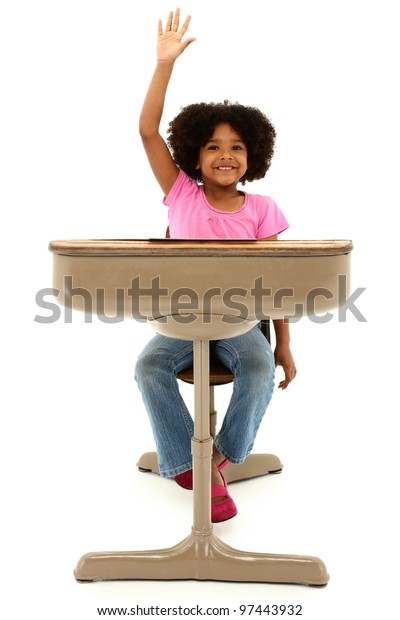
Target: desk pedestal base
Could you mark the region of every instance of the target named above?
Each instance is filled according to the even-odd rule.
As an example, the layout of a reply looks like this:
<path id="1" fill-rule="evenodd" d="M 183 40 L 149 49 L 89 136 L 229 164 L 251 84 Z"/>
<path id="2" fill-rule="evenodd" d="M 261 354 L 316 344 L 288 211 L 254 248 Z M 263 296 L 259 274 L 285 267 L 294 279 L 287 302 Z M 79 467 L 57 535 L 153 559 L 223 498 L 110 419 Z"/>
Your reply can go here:
<path id="1" fill-rule="evenodd" d="M 137 552 L 97 552 L 84 555 L 79 561 L 74 574 L 76 579 L 81 582 L 104 580 L 209 580 L 243 582 L 283 583 L 322 586 L 326 585 L 329 579 L 324 563 L 318 558 L 310 556 L 273 555 L 239 551 L 227 545 L 214 535 L 211 519 L 211 464 L 213 440 L 210 433 L 209 404 L 209 342 L 205 340 L 194 340 L 194 376 L 195 396 L 194 435 L 192 439 L 193 473 L 193 523 L 191 534 L 181 542 L 172 547 L 160 550 Z"/>
<path id="2" fill-rule="evenodd" d="M 120 552 L 90 553 L 83 556 L 79 561 L 74 574 L 77 581 L 86 582 L 104 580 L 207 580 L 241 582 L 283 583 L 316 586 L 325 586 L 329 579 L 325 565 L 320 559 L 312 556 L 281 555 L 254 553 L 237 550 L 227 545 L 211 532 L 206 534 L 193 531 L 188 537 L 175 546 L 159 550 L 138 552 Z"/>

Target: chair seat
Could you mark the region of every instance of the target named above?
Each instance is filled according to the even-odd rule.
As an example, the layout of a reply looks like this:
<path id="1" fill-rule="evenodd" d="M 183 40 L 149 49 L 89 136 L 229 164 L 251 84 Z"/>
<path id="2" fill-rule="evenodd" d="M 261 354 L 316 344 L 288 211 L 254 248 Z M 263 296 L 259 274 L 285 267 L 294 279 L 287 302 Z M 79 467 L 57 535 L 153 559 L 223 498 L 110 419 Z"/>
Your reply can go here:
<path id="1" fill-rule="evenodd" d="M 222 363 L 216 360 L 211 360 L 210 365 L 210 386 L 221 385 L 227 384 L 233 381 L 234 377 L 231 371 L 225 367 Z M 187 383 L 194 384 L 194 372 L 193 367 L 188 367 L 190 368 L 185 369 L 177 374 L 177 378 Z"/>

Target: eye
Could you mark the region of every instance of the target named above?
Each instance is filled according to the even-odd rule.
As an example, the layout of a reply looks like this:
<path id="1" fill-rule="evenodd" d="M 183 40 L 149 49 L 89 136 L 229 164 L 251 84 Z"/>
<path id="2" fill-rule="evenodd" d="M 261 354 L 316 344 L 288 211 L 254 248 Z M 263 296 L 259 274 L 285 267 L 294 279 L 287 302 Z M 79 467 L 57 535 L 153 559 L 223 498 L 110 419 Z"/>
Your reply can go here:
<path id="1" fill-rule="evenodd" d="M 209 145 L 207 148 L 207 150 L 217 150 L 218 148 L 218 146 L 213 144 L 214 145 Z"/>
<path id="2" fill-rule="evenodd" d="M 232 148 L 237 151 L 239 150 L 243 150 L 243 147 L 240 145 L 234 145 Z"/>

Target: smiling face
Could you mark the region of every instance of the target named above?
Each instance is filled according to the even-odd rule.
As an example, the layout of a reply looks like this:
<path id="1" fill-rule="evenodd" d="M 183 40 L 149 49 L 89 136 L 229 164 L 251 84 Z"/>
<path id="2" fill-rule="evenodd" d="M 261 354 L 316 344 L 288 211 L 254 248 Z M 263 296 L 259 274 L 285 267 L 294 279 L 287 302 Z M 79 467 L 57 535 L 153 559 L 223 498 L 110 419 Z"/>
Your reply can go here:
<path id="1" fill-rule="evenodd" d="M 224 186 L 236 185 L 247 169 L 247 148 L 239 133 L 226 123 L 219 123 L 215 128 L 213 133 L 205 145 L 200 148 L 199 159 L 197 167 L 201 172 L 203 183 Z"/>

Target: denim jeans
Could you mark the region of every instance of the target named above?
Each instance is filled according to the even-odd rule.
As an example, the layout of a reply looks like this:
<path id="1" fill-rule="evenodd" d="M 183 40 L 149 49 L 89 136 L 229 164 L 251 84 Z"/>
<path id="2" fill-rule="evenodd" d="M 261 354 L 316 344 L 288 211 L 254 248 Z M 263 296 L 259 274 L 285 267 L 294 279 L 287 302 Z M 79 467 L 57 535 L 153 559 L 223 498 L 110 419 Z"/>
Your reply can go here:
<path id="1" fill-rule="evenodd" d="M 194 427 L 193 420 L 180 393 L 176 374 L 193 364 L 193 341 L 174 339 L 157 334 L 146 346 L 138 358 L 135 369 L 135 375 L 151 424 L 156 445 L 161 476 L 172 477 L 192 468 L 191 441 Z M 217 448 L 223 456 L 233 463 L 242 463 L 251 451 L 260 424 L 273 393 L 275 368 L 274 357 L 269 343 L 257 325 L 244 335 L 236 337 L 212 342 L 212 355 L 223 363 L 234 375 L 232 396 L 221 427 L 214 440 Z"/>

